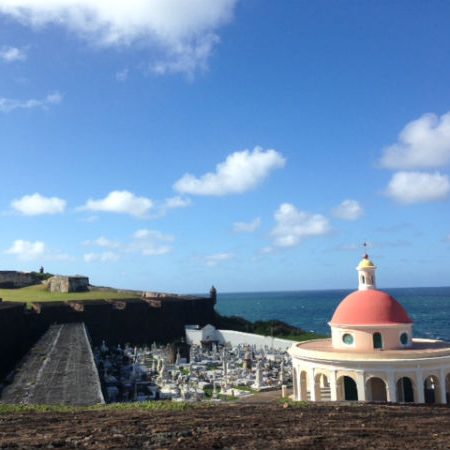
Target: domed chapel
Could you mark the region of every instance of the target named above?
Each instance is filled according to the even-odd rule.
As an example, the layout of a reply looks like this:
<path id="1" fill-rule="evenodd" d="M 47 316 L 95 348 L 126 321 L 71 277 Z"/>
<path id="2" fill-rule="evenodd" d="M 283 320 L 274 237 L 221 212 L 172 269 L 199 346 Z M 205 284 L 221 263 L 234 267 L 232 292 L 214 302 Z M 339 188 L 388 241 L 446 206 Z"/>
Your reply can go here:
<path id="1" fill-rule="evenodd" d="M 351 293 L 340 302 L 329 323 L 332 338 L 307 341 L 293 344 L 289 351 L 293 364 L 293 400 L 328 401 L 356 400 L 362 401 L 435 403 L 450 403 L 450 343 L 437 340 L 413 338 L 413 323 L 407 312 L 398 301 L 388 294 L 376 288 L 376 267 L 366 253 L 356 268 L 358 275 L 358 290 Z"/>

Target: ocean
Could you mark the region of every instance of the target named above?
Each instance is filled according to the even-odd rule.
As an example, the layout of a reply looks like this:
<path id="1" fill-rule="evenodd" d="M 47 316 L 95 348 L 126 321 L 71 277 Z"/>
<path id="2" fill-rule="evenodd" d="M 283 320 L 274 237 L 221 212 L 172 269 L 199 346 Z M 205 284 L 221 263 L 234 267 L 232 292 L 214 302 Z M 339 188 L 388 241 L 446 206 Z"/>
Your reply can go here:
<path id="1" fill-rule="evenodd" d="M 337 305 L 352 290 L 324 290 L 320 291 L 302 291 L 239 293 L 218 293 L 216 309 L 220 314 L 228 316 L 236 315 L 252 321 L 278 319 L 296 327 L 326 335 L 330 335 L 329 322 Z M 450 287 L 439 287 L 437 288 L 401 288 L 383 289 L 399 301 L 407 311 L 414 324 L 413 331 L 415 337 L 441 339 L 450 341 Z"/>

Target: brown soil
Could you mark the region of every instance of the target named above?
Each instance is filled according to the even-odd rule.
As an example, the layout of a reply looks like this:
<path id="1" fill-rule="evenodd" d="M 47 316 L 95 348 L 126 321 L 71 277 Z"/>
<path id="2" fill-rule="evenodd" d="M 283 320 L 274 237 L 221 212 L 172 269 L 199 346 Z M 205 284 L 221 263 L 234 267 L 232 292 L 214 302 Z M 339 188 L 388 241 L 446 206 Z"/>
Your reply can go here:
<path id="1" fill-rule="evenodd" d="M 210 449 L 217 448 L 240 449 L 431 449 L 450 449 L 450 408 L 443 406 L 419 406 L 340 404 L 315 404 L 301 408 L 274 403 L 237 403 L 196 408 L 185 411 L 146 411 L 142 410 L 102 411 L 79 411 L 71 413 L 34 413 L 4 414 L 0 416 L 0 448 L 22 449 L 47 448 L 117 449 L 178 449 L 195 448 Z"/>

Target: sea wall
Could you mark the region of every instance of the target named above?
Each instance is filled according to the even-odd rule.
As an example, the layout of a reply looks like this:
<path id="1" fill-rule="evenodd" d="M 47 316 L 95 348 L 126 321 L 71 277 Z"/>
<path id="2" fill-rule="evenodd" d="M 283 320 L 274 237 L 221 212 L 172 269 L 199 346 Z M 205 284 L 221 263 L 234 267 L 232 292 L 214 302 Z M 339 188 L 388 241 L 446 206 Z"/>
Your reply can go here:
<path id="1" fill-rule="evenodd" d="M 215 341 L 221 344 L 229 343 L 233 346 L 240 344 L 247 344 L 261 349 L 267 347 L 285 351 L 292 346 L 293 341 L 269 336 L 264 336 L 255 334 L 229 330 L 215 329 L 212 325 L 208 325 L 203 328 L 186 328 L 186 341 L 188 345 L 195 344 L 200 345 L 202 342 Z"/>

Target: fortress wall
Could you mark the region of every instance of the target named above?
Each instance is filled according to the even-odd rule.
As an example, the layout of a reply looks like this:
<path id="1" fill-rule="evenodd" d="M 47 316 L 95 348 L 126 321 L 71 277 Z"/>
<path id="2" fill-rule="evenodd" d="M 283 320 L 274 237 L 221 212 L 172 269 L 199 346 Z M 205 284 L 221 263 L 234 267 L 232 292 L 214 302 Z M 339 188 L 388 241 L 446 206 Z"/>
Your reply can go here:
<path id="1" fill-rule="evenodd" d="M 141 345 L 150 344 L 155 341 L 165 343 L 184 338 L 184 327 L 188 324 L 197 324 L 201 326 L 214 322 L 215 315 L 214 310 L 215 298 L 178 296 L 170 294 L 156 294 L 143 300 L 134 298 L 114 301 L 86 300 L 78 302 L 50 302 L 34 303 L 32 309 L 26 308 L 26 304 L 18 304 L 10 302 L 0 302 L 0 380 L 5 377 L 38 339 L 42 337 L 53 324 L 84 322 L 92 343 L 97 346 L 104 340 L 113 345 L 127 342 L 133 345 Z M 35 284 L 36 280 L 33 274 L 14 271 L 0 271 L 0 286 L 12 288 Z"/>
<path id="2" fill-rule="evenodd" d="M 169 329 L 166 332 L 172 341 L 185 335 L 184 326 L 186 325 L 194 324 L 203 326 L 209 323 L 213 323 L 215 319 L 214 310 L 214 306 L 215 302 L 209 298 L 202 298 L 198 299 L 193 299 L 176 302 L 167 302 L 162 305 L 163 317 L 170 317 Z"/>
<path id="3" fill-rule="evenodd" d="M 16 363 L 26 352 L 29 348 L 30 344 L 26 327 L 25 314 L 24 316 L 25 304 L 15 304 L 9 305 L 2 302 L 0 305 L 0 378 L 4 377 L 12 370 Z"/>
<path id="4" fill-rule="evenodd" d="M 9 372 L 32 345 L 54 324 L 84 322 L 93 345 L 99 345 L 104 340 L 113 345 L 128 343 L 132 345 L 147 345 L 156 342 L 167 343 L 184 337 L 184 326 L 193 323 L 203 326 L 214 321 L 214 301 L 209 298 L 194 297 L 190 298 L 180 297 L 172 297 L 153 302 L 136 299 L 116 301 L 92 301 L 86 300 L 75 303 L 55 302 L 34 303 L 34 309 L 25 309 L 25 305 L 0 302 L 0 379 Z"/>
<path id="5" fill-rule="evenodd" d="M 37 283 L 36 277 L 31 273 L 22 272 L 14 271 L 0 271 L 0 288 L 4 288 L 8 289 L 13 288 L 20 288 L 29 286 L 33 285 Z"/>

